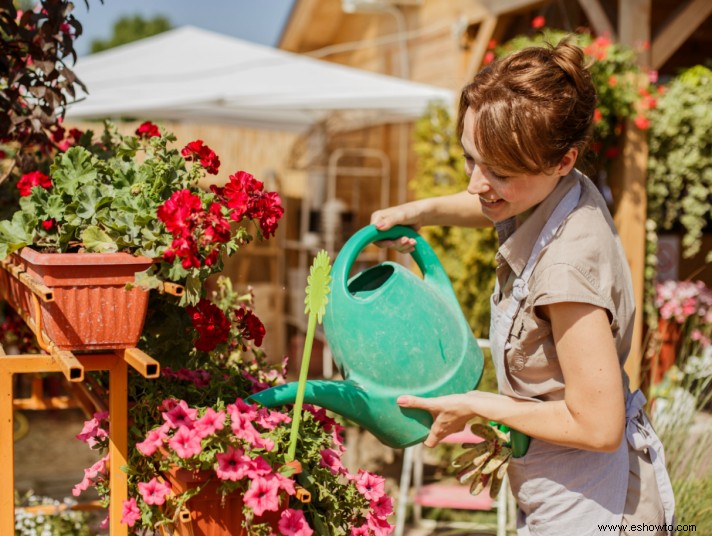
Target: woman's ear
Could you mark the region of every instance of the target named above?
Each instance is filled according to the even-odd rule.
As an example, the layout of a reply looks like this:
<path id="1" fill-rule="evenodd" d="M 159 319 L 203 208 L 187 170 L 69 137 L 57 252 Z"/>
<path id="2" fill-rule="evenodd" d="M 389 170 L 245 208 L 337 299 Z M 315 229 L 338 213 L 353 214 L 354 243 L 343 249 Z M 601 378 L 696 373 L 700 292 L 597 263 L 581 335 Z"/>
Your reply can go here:
<path id="1" fill-rule="evenodd" d="M 559 176 L 564 176 L 568 174 L 573 168 L 577 160 L 578 154 L 578 148 L 572 147 L 567 152 L 562 159 L 557 167 L 555 174 Z"/>

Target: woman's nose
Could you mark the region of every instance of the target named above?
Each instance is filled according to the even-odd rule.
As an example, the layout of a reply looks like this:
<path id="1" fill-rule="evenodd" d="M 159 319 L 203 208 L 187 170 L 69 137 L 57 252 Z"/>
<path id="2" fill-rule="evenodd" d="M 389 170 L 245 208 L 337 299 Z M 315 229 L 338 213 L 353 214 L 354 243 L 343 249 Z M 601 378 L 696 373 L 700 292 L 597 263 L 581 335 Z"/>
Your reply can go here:
<path id="1" fill-rule="evenodd" d="M 487 192 L 491 189 L 489 183 L 482 172 L 479 166 L 475 166 L 470 176 L 470 180 L 467 189 L 468 193 L 475 195 L 480 195 Z"/>

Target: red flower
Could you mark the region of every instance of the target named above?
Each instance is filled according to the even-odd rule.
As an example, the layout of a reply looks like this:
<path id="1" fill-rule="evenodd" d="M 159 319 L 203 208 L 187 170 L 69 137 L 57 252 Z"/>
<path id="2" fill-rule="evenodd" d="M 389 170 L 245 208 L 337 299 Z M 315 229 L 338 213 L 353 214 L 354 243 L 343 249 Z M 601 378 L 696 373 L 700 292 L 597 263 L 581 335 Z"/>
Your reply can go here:
<path id="1" fill-rule="evenodd" d="M 490 51 L 488 51 L 485 55 L 483 59 L 483 63 L 486 65 L 490 64 L 495 58 L 495 56 L 494 52 Z"/>
<path id="2" fill-rule="evenodd" d="M 147 139 L 153 137 L 160 137 L 160 132 L 158 126 L 149 121 L 143 123 L 136 129 L 135 134 L 139 137 Z"/>
<path id="3" fill-rule="evenodd" d="M 199 160 L 201 164 L 209 174 L 217 174 L 220 164 L 219 157 L 209 147 L 204 145 L 202 140 L 196 140 L 187 144 L 181 151 L 181 155 L 188 161 Z"/>
<path id="4" fill-rule="evenodd" d="M 254 203 L 249 212 L 248 216 L 259 220 L 260 228 L 264 237 L 274 236 L 279 219 L 283 216 L 284 210 L 281 205 L 281 197 L 275 192 L 265 192 Z"/>
<path id="5" fill-rule="evenodd" d="M 638 115 L 634 120 L 634 124 L 640 129 L 643 130 L 647 130 L 650 126 L 650 120 L 646 117 L 642 115 Z"/>
<path id="6" fill-rule="evenodd" d="M 18 182 L 17 187 L 22 197 L 31 195 L 32 188 L 36 186 L 40 186 L 45 189 L 50 189 L 52 186 L 52 181 L 48 176 L 38 171 L 34 171 L 29 173 L 24 174 Z"/>
<path id="7" fill-rule="evenodd" d="M 537 29 L 539 29 L 545 26 L 546 22 L 544 17 L 542 16 L 538 16 L 533 19 L 532 18 L 531 24 L 532 28 Z"/>
<path id="8" fill-rule="evenodd" d="M 602 119 L 602 114 L 600 110 L 601 109 L 596 108 L 594 111 L 593 119 L 594 123 L 597 123 L 601 121 Z"/>
<path id="9" fill-rule="evenodd" d="M 488 43 L 488 50 L 491 50 L 495 48 L 497 44 L 497 42 L 495 39 L 491 39 Z"/>
<path id="10" fill-rule="evenodd" d="M 201 215 L 203 211 L 202 202 L 199 196 L 187 189 L 183 189 L 175 193 L 158 208 L 157 213 L 158 218 L 166 224 L 166 229 L 175 236 L 181 236 L 191 233 L 192 227 L 191 222 Z"/>
<path id="11" fill-rule="evenodd" d="M 227 341 L 230 330 L 230 322 L 222 311 L 215 305 L 206 299 L 201 299 L 197 306 L 191 306 L 187 307 L 187 311 L 191 318 L 192 324 L 199 334 L 198 339 L 194 342 L 195 348 L 201 351 L 208 352 L 212 350 L 219 344 Z"/>
<path id="12" fill-rule="evenodd" d="M 243 338 L 249 340 L 253 340 L 255 345 L 259 347 L 262 343 L 265 335 L 265 327 L 261 321 L 252 311 L 245 309 L 239 309 L 235 311 L 237 320 L 242 324 L 241 331 Z"/>
<path id="13" fill-rule="evenodd" d="M 49 231 L 56 225 L 56 221 L 52 218 L 47 220 L 42 221 L 41 225 L 45 230 Z"/>

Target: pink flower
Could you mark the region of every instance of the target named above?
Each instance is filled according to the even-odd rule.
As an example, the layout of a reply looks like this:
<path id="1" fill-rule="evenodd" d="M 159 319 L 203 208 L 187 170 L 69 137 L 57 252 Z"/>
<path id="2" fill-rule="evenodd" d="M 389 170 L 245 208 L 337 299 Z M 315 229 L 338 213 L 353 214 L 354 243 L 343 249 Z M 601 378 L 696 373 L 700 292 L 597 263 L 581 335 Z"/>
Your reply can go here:
<path id="1" fill-rule="evenodd" d="M 133 527 L 135 524 L 141 517 L 140 511 L 136 503 L 135 498 L 131 498 L 124 501 L 122 505 L 122 512 L 121 523 Z"/>
<path id="2" fill-rule="evenodd" d="M 102 458 L 95 463 L 89 468 L 84 470 L 86 478 L 93 480 L 97 478 L 101 474 L 106 472 L 106 464 L 108 460 L 108 455 Z"/>
<path id="3" fill-rule="evenodd" d="M 368 524 L 364 524 L 359 527 L 352 527 L 351 531 L 350 536 L 369 536 L 369 528 Z"/>
<path id="4" fill-rule="evenodd" d="M 107 411 L 99 413 L 95 413 L 92 419 L 85 421 L 82 431 L 78 434 L 75 437 L 89 445 L 90 447 L 94 447 L 99 441 L 108 437 L 108 432 L 101 427 L 101 420 L 105 419 L 108 415 Z"/>
<path id="5" fill-rule="evenodd" d="M 165 482 L 159 482 L 154 476 L 148 483 L 140 482 L 138 484 L 138 488 L 143 500 L 146 504 L 159 506 L 165 503 L 166 496 L 170 494 L 171 489 L 169 483 Z"/>
<path id="6" fill-rule="evenodd" d="M 393 503 L 391 498 L 384 494 L 381 498 L 376 501 L 372 501 L 370 504 L 374 514 L 379 517 L 385 518 L 393 513 Z"/>
<path id="7" fill-rule="evenodd" d="M 93 481 L 85 474 L 85 475 L 81 482 L 75 485 L 72 490 L 72 496 L 78 497 L 82 492 L 87 490 L 89 486 L 93 484 Z"/>
<path id="8" fill-rule="evenodd" d="M 371 532 L 375 536 L 387 536 L 393 532 L 394 528 L 385 518 L 369 515 L 367 519 L 368 526 Z"/>
<path id="9" fill-rule="evenodd" d="M 198 410 L 189 407 L 187 403 L 183 400 L 180 400 L 177 405 L 170 410 L 162 413 L 164 420 L 171 425 L 172 428 L 177 428 L 184 426 L 191 429 L 198 414 Z"/>
<path id="10" fill-rule="evenodd" d="M 168 437 L 165 431 L 163 431 L 160 427 L 149 432 L 145 440 L 136 444 L 136 448 L 145 456 L 150 456 L 154 454 L 158 448 L 162 446 L 165 441 Z"/>
<path id="11" fill-rule="evenodd" d="M 327 468 L 335 475 L 342 474 L 346 474 L 346 470 L 341 461 L 339 453 L 331 449 L 325 449 L 320 452 L 321 455 L 320 466 Z"/>
<path id="12" fill-rule="evenodd" d="M 204 438 L 213 434 L 217 431 L 223 429 L 226 416 L 224 411 L 217 412 L 211 408 L 207 408 L 203 416 L 198 419 L 194 424 L 194 428 L 200 437 Z"/>
<path id="13" fill-rule="evenodd" d="M 260 516 L 266 511 L 277 511 L 279 507 L 279 498 L 278 494 L 279 488 L 277 479 L 269 477 L 259 477 L 252 481 L 251 487 L 244 493 L 244 501 L 247 506 L 253 510 L 256 516 Z"/>
<path id="14" fill-rule="evenodd" d="M 169 441 L 170 448 L 173 449 L 180 458 L 187 459 L 197 455 L 202 451 L 201 439 L 195 430 L 192 430 L 184 426 L 181 426 L 178 431 Z"/>
<path id="15" fill-rule="evenodd" d="M 283 413 L 276 411 L 271 411 L 267 408 L 263 408 L 258 409 L 257 423 L 266 430 L 272 430 L 281 423 L 287 423 L 291 422 L 291 417 L 285 413 Z"/>
<path id="16" fill-rule="evenodd" d="M 215 469 L 216 475 L 222 480 L 238 481 L 247 476 L 252 461 L 249 457 L 245 455 L 243 450 L 238 448 L 229 447 L 226 453 L 220 453 L 216 455 L 217 465 Z"/>
<path id="17" fill-rule="evenodd" d="M 281 514 L 278 526 L 280 533 L 284 536 L 311 536 L 314 532 L 309 526 L 302 511 L 293 509 L 286 509 Z"/>
<path id="18" fill-rule="evenodd" d="M 378 501 L 385 493 L 385 479 L 379 476 L 360 469 L 356 478 L 356 487 L 368 501 Z"/>

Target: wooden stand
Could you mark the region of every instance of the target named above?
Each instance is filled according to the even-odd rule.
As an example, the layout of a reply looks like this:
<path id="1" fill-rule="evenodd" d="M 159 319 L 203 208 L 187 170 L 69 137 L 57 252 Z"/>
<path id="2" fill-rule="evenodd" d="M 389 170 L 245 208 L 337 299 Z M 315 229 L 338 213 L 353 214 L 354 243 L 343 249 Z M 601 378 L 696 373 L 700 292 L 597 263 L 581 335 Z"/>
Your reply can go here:
<path id="1" fill-rule="evenodd" d="M 146 378 L 157 378 L 160 374 L 160 366 L 158 362 L 137 348 L 122 349 L 98 354 L 75 354 L 66 350 L 59 350 L 53 342 L 47 339 L 43 333 L 39 313 L 36 322 L 18 310 L 35 334 L 39 344 L 46 354 L 7 355 L 0 345 L 0 483 L 0 534 L 14 534 L 14 493 L 15 489 L 14 470 L 14 425 L 13 374 L 19 374 L 61 371 L 69 382 L 78 383 L 84 381 L 84 371 L 109 371 L 109 472 L 111 501 L 109 511 L 109 526 L 111 536 L 127 536 L 129 527 L 121 522 L 123 502 L 128 499 L 128 485 L 127 476 L 120 468 L 127 463 L 128 451 L 128 368 L 129 364 Z M 51 290 L 30 285 L 17 274 L 9 273 L 24 283 L 31 292 L 31 299 L 35 308 L 39 310 L 39 300 L 51 300 Z"/>

